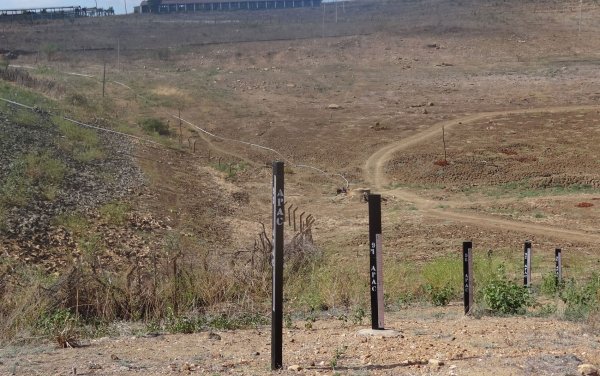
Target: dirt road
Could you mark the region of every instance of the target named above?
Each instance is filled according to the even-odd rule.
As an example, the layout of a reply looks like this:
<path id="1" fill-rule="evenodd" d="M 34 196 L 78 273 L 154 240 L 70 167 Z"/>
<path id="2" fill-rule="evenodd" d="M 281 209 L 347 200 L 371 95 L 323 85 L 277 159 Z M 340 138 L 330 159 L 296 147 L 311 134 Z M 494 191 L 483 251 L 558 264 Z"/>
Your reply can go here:
<path id="1" fill-rule="evenodd" d="M 555 226 L 528 223 L 504 219 L 482 214 L 458 212 L 457 208 L 467 203 L 453 202 L 443 202 L 449 206 L 443 209 L 437 208 L 439 202 L 422 197 L 405 189 L 398 188 L 392 189 L 385 189 L 389 182 L 385 173 L 385 167 L 395 154 L 407 149 L 441 134 L 443 129 L 448 129 L 486 119 L 491 119 L 496 117 L 523 114 L 550 113 L 561 113 L 598 110 L 600 107 L 593 105 L 583 105 L 581 106 L 564 106 L 522 109 L 488 112 L 470 115 L 460 118 L 437 123 L 427 129 L 412 136 L 387 145 L 373 153 L 365 163 L 363 168 L 365 179 L 370 183 L 371 187 L 403 201 L 409 201 L 426 216 L 444 219 L 492 228 L 511 230 L 529 234 L 541 235 L 564 240 L 576 242 L 582 241 L 596 244 L 600 244 L 600 235 L 590 233 L 573 229 L 560 228 Z"/>

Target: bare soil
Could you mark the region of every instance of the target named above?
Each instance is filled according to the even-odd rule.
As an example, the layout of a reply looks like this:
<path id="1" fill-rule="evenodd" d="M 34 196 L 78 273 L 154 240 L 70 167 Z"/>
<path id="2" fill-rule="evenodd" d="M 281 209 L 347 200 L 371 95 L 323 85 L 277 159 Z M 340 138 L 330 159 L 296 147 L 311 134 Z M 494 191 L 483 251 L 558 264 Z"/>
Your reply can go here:
<path id="1" fill-rule="evenodd" d="M 285 375 L 301 374 L 306 375 L 481 375 L 493 373 L 499 375 L 575 375 L 579 364 L 600 359 L 600 341 L 592 328 L 576 323 L 529 317 L 485 317 L 478 319 L 463 316 L 462 307 L 457 305 L 437 309 L 415 307 L 391 314 L 386 317 L 386 327 L 401 332 L 399 337 L 361 336 L 358 331 L 367 327 L 352 324 L 334 317 L 323 317 L 306 328 L 303 321 L 294 322 L 292 327 L 284 330 L 284 370 L 274 373 Z M 250 330 L 224 331 L 186 335 L 163 335 L 137 336 L 124 334 L 117 338 L 100 338 L 83 343 L 84 347 L 72 349 L 55 349 L 51 345 L 8 347 L 1 350 L 3 374 L 30 375 L 71 375 L 75 372 L 80 375 L 134 375 L 206 374 L 257 375 L 270 374 L 270 327 L 258 327 Z M 295 365 L 300 367 L 298 371 L 286 369 Z"/>

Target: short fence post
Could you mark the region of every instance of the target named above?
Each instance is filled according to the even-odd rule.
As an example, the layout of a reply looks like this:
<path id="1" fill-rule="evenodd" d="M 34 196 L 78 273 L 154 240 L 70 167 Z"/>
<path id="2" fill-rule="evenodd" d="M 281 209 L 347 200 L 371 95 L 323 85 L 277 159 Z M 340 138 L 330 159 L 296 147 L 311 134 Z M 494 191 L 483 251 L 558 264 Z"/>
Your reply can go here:
<path id="1" fill-rule="evenodd" d="M 561 249 L 556 247 L 555 252 L 555 266 L 556 280 L 556 284 L 559 285 L 562 281 L 562 260 Z"/>
<path id="2" fill-rule="evenodd" d="M 532 246 L 530 241 L 526 241 L 524 244 L 524 275 L 523 273 L 524 281 L 524 287 L 529 288 L 531 287 L 531 262 Z"/>
<path id="3" fill-rule="evenodd" d="M 473 274 L 472 261 L 473 263 L 472 254 L 472 242 L 463 242 L 463 272 L 464 278 L 463 282 L 464 292 L 464 310 L 465 314 L 469 314 L 473 305 Z"/>
<path id="4" fill-rule="evenodd" d="M 369 229 L 370 251 L 370 274 L 371 306 L 372 329 L 377 330 L 384 330 L 384 305 L 383 282 L 382 257 L 382 244 L 381 205 L 381 195 L 377 194 L 369 194 L 368 198 L 369 214 Z"/>

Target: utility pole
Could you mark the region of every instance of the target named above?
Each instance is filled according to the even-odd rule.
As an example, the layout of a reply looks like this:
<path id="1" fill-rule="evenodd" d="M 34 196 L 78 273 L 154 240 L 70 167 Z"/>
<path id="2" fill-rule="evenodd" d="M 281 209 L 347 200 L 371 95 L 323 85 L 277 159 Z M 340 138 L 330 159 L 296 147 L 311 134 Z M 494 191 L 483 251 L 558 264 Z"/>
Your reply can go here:
<path id="1" fill-rule="evenodd" d="M 322 36 L 324 39 L 325 35 L 325 4 L 326 3 L 322 2 L 323 7 L 322 24 Z"/>
<path id="2" fill-rule="evenodd" d="M 120 71 L 120 40 L 118 37 L 117 44 L 117 70 Z"/>
<path id="3" fill-rule="evenodd" d="M 582 12 L 582 6 L 583 0 L 580 0 L 579 14 L 578 27 L 578 39 L 579 37 L 581 32 L 581 28 Z"/>
<path id="4" fill-rule="evenodd" d="M 105 91 L 106 73 L 106 62 L 104 62 L 103 73 L 102 90 L 102 96 L 104 99 L 105 95 Z"/>
<path id="5" fill-rule="evenodd" d="M 337 25 L 338 21 L 338 9 L 337 0 L 335 0 L 335 22 Z"/>

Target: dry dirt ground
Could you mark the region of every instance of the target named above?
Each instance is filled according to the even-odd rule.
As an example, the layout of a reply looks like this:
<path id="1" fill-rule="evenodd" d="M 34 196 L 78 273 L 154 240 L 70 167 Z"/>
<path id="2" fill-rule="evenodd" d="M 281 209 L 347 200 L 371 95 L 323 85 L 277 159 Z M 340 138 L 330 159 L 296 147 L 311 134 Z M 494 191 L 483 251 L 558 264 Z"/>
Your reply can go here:
<path id="1" fill-rule="evenodd" d="M 50 66 L 65 84 L 97 95 L 98 87 L 69 72 L 99 75 L 101 59 L 109 60 L 111 81 L 107 91 L 121 111 L 119 121 L 135 124 L 138 115 L 177 114 L 189 122 L 185 135 L 198 138 L 198 151 L 191 156 L 140 150 L 140 164 L 148 175 L 157 169 L 167 171 L 155 184 L 155 197 L 141 204 L 171 225 L 184 224 L 204 237 L 227 231 L 227 239 L 209 239 L 236 249 L 253 243 L 261 223 L 270 222 L 270 172 L 265 164 L 284 155 L 288 165 L 286 200 L 317 218 L 313 235 L 328 254 L 347 259 L 367 252 L 367 209 L 353 189 L 365 186 L 384 195 L 384 249 L 389 260 L 426 260 L 459 251 L 462 240 L 472 239 L 478 249 L 520 249 L 525 238 L 548 255 L 558 245 L 590 271 L 600 262 L 598 219 L 600 188 L 598 59 L 600 6 L 586 1 L 580 14 L 578 2 L 485 2 L 426 1 L 418 3 L 392 2 L 354 8 L 349 4 L 335 25 L 330 7 L 323 30 L 320 11 L 303 11 L 302 18 L 285 12 L 254 24 L 243 13 L 239 29 L 220 14 L 210 26 L 201 16 L 139 19 L 102 28 L 101 20 L 63 25 L 3 26 L 3 38 L 9 48 L 40 52 L 50 35 L 74 47 L 58 53 L 55 60 L 42 62 L 38 53 L 24 54 L 13 64 Z M 359 328 L 333 318 L 318 320 L 309 331 L 301 321 L 285 333 L 285 365 L 301 365 L 303 374 L 346 374 L 575 375 L 580 362 L 600 363 L 598 330 L 591 325 L 536 318 L 465 318 L 458 306 L 437 309 L 417 308 L 393 313 L 388 326 L 400 330 L 405 337 L 385 339 L 356 337 Z M 269 359 L 269 328 L 219 333 L 220 341 L 204 334 L 91 340 L 88 347 L 60 350 L 44 347 L 6 347 L 1 352 L 0 374 L 69 374 L 74 366 L 79 374 L 268 374 Z M 233 180 L 215 170 L 208 154 L 229 163 L 246 163 Z M 287 23 L 298 38 L 260 42 Z M 115 66 L 114 40 L 122 38 L 121 70 Z M 345 184 L 338 173 L 350 180 L 350 194 L 337 196 L 334 191 Z M 228 140 L 241 140 L 274 148 L 280 154 Z M 328 171 L 328 177 L 297 165 L 303 164 Z M 447 165 L 435 164 L 444 159 L 442 129 L 446 139 Z M 425 364 L 430 358 L 445 362 L 441 367 Z M 217 138 L 197 130 L 194 125 L 228 139 Z M 101 43 L 90 37 L 106 30 Z M 209 217 L 220 218 L 218 225 L 202 220 Z M 181 39 L 159 37 L 178 32 Z M 151 106 L 135 94 L 154 100 Z"/>
<path id="2" fill-rule="evenodd" d="M 464 316 L 459 304 L 443 308 L 414 308 L 388 315 L 385 326 L 401 333 L 399 337 L 361 336 L 358 331 L 367 327 L 354 325 L 333 317 L 316 320 L 309 329 L 305 327 L 305 322 L 295 322 L 292 327 L 284 330 L 284 370 L 274 373 L 288 375 L 499 375 L 577 375 L 580 364 L 600 359 L 600 340 L 591 328 L 569 322 L 527 317 L 496 318 L 487 316 L 479 319 Z M 270 327 L 259 327 L 251 330 L 229 331 L 181 335 L 135 336 L 125 334 L 117 338 L 101 338 L 89 341 L 84 347 L 73 349 L 57 349 L 47 345 L 3 348 L 0 353 L 2 357 L 1 372 L 7 375 L 73 375 L 75 370 L 78 375 L 160 375 L 183 374 L 224 375 L 257 375 L 270 374 Z M 290 370 L 289 366 L 299 366 L 299 370 Z"/>

